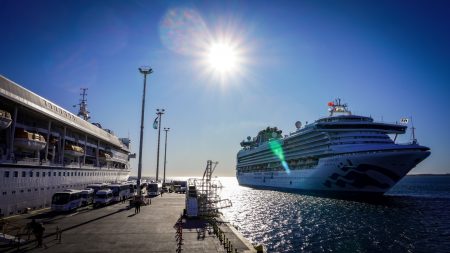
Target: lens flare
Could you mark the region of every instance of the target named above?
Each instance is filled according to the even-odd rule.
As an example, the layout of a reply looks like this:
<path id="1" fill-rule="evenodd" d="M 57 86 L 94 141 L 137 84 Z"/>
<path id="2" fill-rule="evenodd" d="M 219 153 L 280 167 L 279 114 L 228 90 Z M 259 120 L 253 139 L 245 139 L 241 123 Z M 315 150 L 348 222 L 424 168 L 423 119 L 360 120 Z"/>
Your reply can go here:
<path id="1" fill-rule="evenodd" d="M 168 49 L 182 55 L 193 57 L 200 71 L 200 75 L 206 79 L 209 84 L 218 84 L 222 87 L 228 87 L 233 84 L 239 84 L 245 77 L 247 73 L 248 55 L 247 40 L 245 36 L 246 32 L 243 25 L 231 19 L 226 22 L 215 22 L 213 28 L 211 22 L 207 23 L 200 13 L 196 10 L 192 8 L 171 8 L 166 13 L 160 22 L 159 29 L 160 38 L 163 45 Z"/>
<path id="2" fill-rule="evenodd" d="M 276 140 L 270 140 L 269 142 L 269 146 L 272 151 L 274 154 L 280 161 L 287 174 L 290 174 L 290 170 L 288 164 L 285 160 L 284 154 L 281 143 L 280 141 L 275 139 Z"/>
<path id="3" fill-rule="evenodd" d="M 159 28 L 160 36 L 162 44 L 171 50 L 180 54 L 189 55 L 196 55 L 206 47 L 210 36 L 209 31 L 205 22 L 199 13 L 193 9 L 187 8 L 175 8 L 169 10 L 161 21 Z"/>

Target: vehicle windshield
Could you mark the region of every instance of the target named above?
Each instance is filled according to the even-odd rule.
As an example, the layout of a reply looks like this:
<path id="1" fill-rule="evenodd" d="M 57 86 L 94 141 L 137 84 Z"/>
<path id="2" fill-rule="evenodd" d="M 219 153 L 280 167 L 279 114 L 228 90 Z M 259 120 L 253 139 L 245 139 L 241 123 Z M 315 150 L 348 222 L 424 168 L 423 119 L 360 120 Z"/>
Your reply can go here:
<path id="1" fill-rule="evenodd" d="M 147 188 L 148 191 L 155 192 L 158 190 L 158 185 L 156 184 L 150 184 Z"/>
<path id="2" fill-rule="evenodd" d="M 69 202 L 70 200 L 70 194 L 68 193 L 57 193 L 53 195 L 52 199 L 52 203 L 58 205 L 65 204 Z"/>
<path id="3" fill-rule="evenodd" d="M 114 196 L 119 196 L 120 190 L 120 188 L 118 187 L 114 187 L 110 188 L 112 191 Z"/>

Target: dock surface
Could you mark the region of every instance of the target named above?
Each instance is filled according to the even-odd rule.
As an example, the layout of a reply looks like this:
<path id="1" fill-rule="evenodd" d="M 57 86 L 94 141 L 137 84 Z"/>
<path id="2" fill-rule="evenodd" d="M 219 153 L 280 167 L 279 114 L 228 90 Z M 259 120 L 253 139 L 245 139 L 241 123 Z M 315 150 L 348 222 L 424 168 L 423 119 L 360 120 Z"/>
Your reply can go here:
<path id="1" fill-rule="evenodd" d="M 151 198 L 151 204 L 140 207 L 140 213 L 136 214 L 134 208 L 128 209 L 128 203 L 119 203 L 95 209 L 90 207 L 81 209 L 75 212 L 55 215 L 49 212 L 44 212 L 40 214 L 19 216 L 11 218 L 15 224 L 20 224 L 24 225 L 34 218 L 39 222 L 43 223 L 45 227 L 44 241 L 45 247 L 37 248 L 32 234 L 30 240 L 25 236 L 21 237 L 27 241 L 21 244 L 19 248 L 0 248 L 2 252 L 85 252 L 227 252 L 227 250 L 213 231 L 212 227 L 202 219 L 187 219 L 182 217 L 185 201 L 185 194 L 166 193 L 161 197 Z M 226 223 L 218 222 L 220 229 L 233 247 L 232 252 L 255 252 L 251 244 L 242 237 L 236 230 Z M 62 232 L 60 243 L 56 238 L 57 227 Z M 179 242 L 180 236 L 182 239 L 180 246 Z"/>

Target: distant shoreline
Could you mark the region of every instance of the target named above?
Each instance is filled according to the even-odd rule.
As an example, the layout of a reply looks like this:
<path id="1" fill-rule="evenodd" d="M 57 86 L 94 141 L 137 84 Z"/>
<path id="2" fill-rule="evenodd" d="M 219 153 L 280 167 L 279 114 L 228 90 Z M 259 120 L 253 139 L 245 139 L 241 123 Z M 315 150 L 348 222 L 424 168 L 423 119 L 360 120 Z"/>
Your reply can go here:
<path id="1" fill-rule="evenodd" d="M 450 173 L 446 173 L 444 174 L 409 174 L 406 176 L 450 176 Z"/>

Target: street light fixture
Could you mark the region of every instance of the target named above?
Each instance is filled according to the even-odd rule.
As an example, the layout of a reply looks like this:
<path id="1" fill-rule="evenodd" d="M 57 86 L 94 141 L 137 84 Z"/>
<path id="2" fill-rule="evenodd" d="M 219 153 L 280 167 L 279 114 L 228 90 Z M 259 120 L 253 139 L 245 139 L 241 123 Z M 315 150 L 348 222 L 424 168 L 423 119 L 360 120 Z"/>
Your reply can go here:
<path id="1" fill-rule="evenodd" d="M 156 178 L 156 182 L 158 182 L 159 178 L 159 157 L 160 143 L 160 139 L 161 121 L 162 115 L 163 115 L 165 110 L 163 109 L 156 109 L 159 120 L 158 125 L 158 136 L 157 153 L 157 161 Z"/>
<path id="2" fill-rule="evenodd" d="M 164 168 L 163 181 L 163 185 L 165 184 L 166 172 L 166 161 L 167 145 L 167 137 L 168 131 L 171 129 L 169 128 L 164 128 L 165 134 L 165 146 L 164 161 Z"/>
<path id="3" fill-rule="evenodd" d="M 146 89 L 146 78 L 149 74 L 153 73 L 153 70 L 149 67 L 144 66 L 139 68 L 140 73 L 144 75 L 144 83 L 143 90 L 142 107 L 141 116 L 140 137 L 139 154 L 138 171 L 137 188 L 138 192 L 138 196 L 141 196 L 141 183 L 142 163 L 142 156 L 143 140 L 144 120 L 145 99 Z"/>

